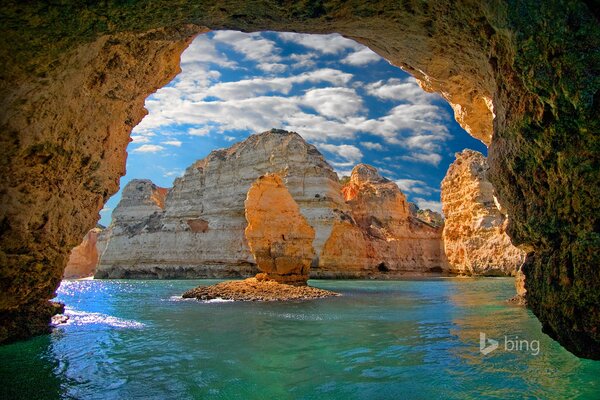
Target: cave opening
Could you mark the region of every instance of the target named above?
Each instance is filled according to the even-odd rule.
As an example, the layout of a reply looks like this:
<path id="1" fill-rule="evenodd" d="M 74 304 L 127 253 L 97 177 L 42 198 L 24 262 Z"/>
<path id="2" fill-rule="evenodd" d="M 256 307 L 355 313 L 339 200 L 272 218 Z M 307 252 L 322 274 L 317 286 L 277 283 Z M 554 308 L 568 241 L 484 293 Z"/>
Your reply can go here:
<path id="1" fill-rule="evenodd" d="M 501 203 L 507 207 L 513 223 L 508 229 L 513 239 L 531 251 L 525 274 L 540 277 L 530 284 L 531 308 L 542 321 L 546 331 L 577 354 L 598 358 L 597 312 L 588 312 L 590 302 L 597 302 L 597 280 L 580 278 L 595 275 L 598 253 L 586 251 L 598 242 L 591 227 L 597 226 L 593 214 L 597 188 L 597 170 L 584 163 L 570 162 L 581 149 L 596 149 L 595 137 L 581 132 L 592 132 L 597 120 L 590 111 L 596 85 L 582 83 L 596 61 L 586 46 L 598 40 L 597 24 L 584 2 L 570 3 L 566 14 L 559 4 L 549 4 L 547 10 L 558 17 L 548 19 L 531 2 L 528 13 L 485 3 L 406 5 L 397 9 L 353 10 L 352 5 L 332 3 L 305 13 L 266 3 L 257 7 L 236 5 L 243 13 L 218 6 L 209 10 L 188 9 L 185 2 L 176 6 L 169 19 L 157 4 L 136 11 L 135 19 L 128 5 L 100 4 L 99 16 L 123 15 L 114 22 L 91 23 L 86 8 L 71 8 L 72 26 L 56 23 L 65 12 L 47 13 L 48 24 L 33 24 L 27 19 L 39 11 L 31 4 L 22 5 L 16 13 L 10 6 L 2 28 L 7 39 L 1 48 L 5 63 L 3 92 L 6 161 L 2 165 L 2 287 L 0 299 L 5 326 L 20 325 L 16 336 L 26 337 L 40 330 L 51 311 L 47 303 L 58 283 L 70 249 L 96 223 L 98 210 L 118 186 L 118 177 L 124 174 L 125 150 L 131 129 L 142 119 L 144 98 L 174 77 L 179 64 L 179 54 L 197 33 L 222 28 L 252 30 L 272 29 L 320 33 L 338 32 L 354 38 L 415 76 L 429 90 L 445 94 L 463 128 L 490 145 L 491 170 Z M 553 53 L 553 70 L 573 68 L 575 73 L 562 75 L 560 80 L 543 80 L 544 60 Z M 572 258 L 578 274 L 563 273 L 559 264 Z M 589 38 L 582 48 L 579 34 L 584 31 Z M 578 198 L 575 210 L 568 203 L 574 194 Z M 550 118 L 542 112 L 551 108 L 557 118 Z M 593 151 L 585 154 L 592 162 L 596 155 Z M 594 293 L 585 302 L 581 293 Z M 3 329 L 2 338 L 8 337 L 10 329 Z M 557 93 L 557 98 L 547 98 L 546 93 Z"/>

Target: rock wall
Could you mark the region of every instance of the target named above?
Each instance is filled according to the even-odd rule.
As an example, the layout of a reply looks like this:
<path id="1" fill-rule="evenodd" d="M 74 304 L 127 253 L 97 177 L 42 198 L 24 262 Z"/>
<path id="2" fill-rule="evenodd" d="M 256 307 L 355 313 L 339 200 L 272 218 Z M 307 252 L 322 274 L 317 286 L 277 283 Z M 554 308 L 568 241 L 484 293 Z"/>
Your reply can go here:
<path id="1" fill-rule="evenodd" d="M 75 279 L 93 276 L 99 260 L 99 255 L 97 247 L 97 242 L 98 236 L 103 229 L 98 228 L 94 228 L 87 233 L 84 237 L 81 244 L 72 249 L 67 265 L 64 272 L 63 278 L 70 279 Z"/>
<path id="2" fill-rule="evenodd" d="M 245 216 L 248 224 L 245 230 L 245 235 L 251 252 L 261 273 L 256 276 L 260 279 L 273 280 L 277 282 L 298 285 L 306 285 L 311 264 L 315 255 L 313 244 L 315 237 L 315 231 L 308 223 L 280 177 L 276 174 L 268 174 L 258 178 L 250 187 L 244 204 L 245 208 Z"/>
<path id="3" fill-rule="evenodd" d="M 279 130 L 272 130 L 249 138 L 227 149 L 213 151 L 205 159 L 198 161 L 186 170 L 184 176 L 175 180 L 164 201 L 164 210 L 154 206 L 147 210 L 138 204 L 151 204 L 149 192 L 138 192 L 139 181 L 132 181 L 124 190 L 122 203 L 115 210 L 116 215 L 96 273 L 97 278 L 170 277 L 239 277 L 252 276 L 258 272 L 244 236 L 246 221 L 244 214 L 244 202 L 251 184 L 260 176 L 269 173 L 279 174 L 305 217 L 315 231 L 314 247 L 318 255 L 330 234 L 337 209 L 346 209 L 337 176 L 314 146 L 307 143 L 297 134 Z M 133 198 L 131 193 L 139 194 L 143 197 Z M 133 218 L 133 222 L 127 222 L 127 218 Z"/>
<path id="4" fill-rule="evenodd" d="M 441 228 L 434 227 L 412 216 L 405 197 L 396 184 L 380 176 L 374 167 L 360 163 L 353 170 L 349 181 L 343 188 L 344 197 L 350 209 L 346 212 L 339 212 L 331 235 L 324 247 L 320 257 L 318 267 L 311 270 L 311 276 L 332 278 L 365 277 L 393 278 L 412 273 L 442 272 L 448 269 L 443 250 L 441 238 Z"/>
<path id="5" fill-rule="evenodd" d="M 79 3 L 15 2 L 1 7 L 0 82 L 0 143 L 4 152 L 0 166 L 0 308 L 4 325 L 25 336 L 41 332 L 47 317 L 48 302 L 58 285 L 71 248 L 95 225 L 102 203 L 118 189 L 118 179 L 123 173 L 129 130 L 144 116 L 143 99 L 176 75 L 178 56 L 193 35 L 206 29 L 276 30 L 315 33 L 337 32 L 355 38 L 416 77 L 426 90 L 440 92 L 453 105 L 458 122 L 489 145 L 490 178 L 511 218 L 507 231 L 515 243 L 531 250 L 525 269 L 529 305 L 542 322 L 543 330 L 580 356 L 600 358 L 600 293 L 599 176 L 598 55 L 596 50 L 600 45 L 599 18 L 591 2 L 551 0 L 541 5 L 536 0 L 484 2 L 461 1 L 404 2 L 391 6 L 388 1 L 363 2 L 334 0 L 325 2 L 206 2 L 200 5 L 188 0 L 169 2 L 159 0 L 139 6 L 126 2 Z"/>
<path id="6" fill-rule="evenodd" d="M 166 194 L 162 208 L 152 199 L 159 189 L 149 181 L 132 180 L 124 189 L 122 200 L 113 212 L 113 222 L 103 237 L 106 241 L 96 273 L 96 278 L 193 278 L 204 277 L 219 278 L 252 276 L 258 271 L 244 235 L 247 223 L 244 213 L 244 201 L 253 182 L 261 176 L 270 173 L 278 173 L 304 217 L 315 232 L 311 277 L 329 278 L 352 277 L 367 277 L 392 278 L 406 273 L 441 272 L 446 266 L 441 243 L 441 231 L 409 215 L 407 200 L 395 184 L 381 177 L 373 167 L 363 165 L 357 166 L 349 184 L 342 189 L 336 174 L 317 149 L 303 140 L 298 134 L 279 130 L 271 130 L 248 138 L 230 148 L 214 151 L 206 158 L 193 164 Z"/>
<path id="7" fill-rule="evenodd" d="M 452 271 L 459 274 L 476 275 L 513 276 L 523 263 L 525 258 L 525 252 L 513 246 L 506 232 L 507 218 L 499 209 L 494 197 L 494 189 L 487 176 L 489 168 L 486 158 L 480 153 L 472 150 L 466 150 L 456 154 L 456 159 L 450 167 L 441 185 L 442 190 L 441 195 L 443 211 L 446 218 L 443 233 L 445 252 Z"/>

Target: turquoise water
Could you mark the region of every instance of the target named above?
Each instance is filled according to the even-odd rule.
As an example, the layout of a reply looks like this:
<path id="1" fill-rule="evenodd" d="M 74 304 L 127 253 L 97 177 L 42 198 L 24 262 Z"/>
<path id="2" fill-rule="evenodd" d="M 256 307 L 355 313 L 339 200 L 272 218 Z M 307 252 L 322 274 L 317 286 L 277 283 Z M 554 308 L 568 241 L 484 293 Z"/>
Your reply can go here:
<path id="1" fill-rule="evenodd" d="M 271 303 L 198 302 L 175 297 L 184 291 L 206 281 L 63 281 L 56 298 L 68 305 L 69 324 L 61 326 L 50 335 L 0 348 L 0 398 L 46 399 L 61 398 L 92 399 L 410 399 L 528 398 L 559 399 L 571 398 L 600 399 L 600 362 L 577 359 L 540 332 L 540 323 L 526 309 L 504 302 L 514 293 L 511 279 L 455 279 L 418 281 L 311 281 L 312 285 L 342 293 L 341 297 L 305 302 Z M 480 331 L 499 342 L 499 348 L 486 355 L 480 354 Z"/>

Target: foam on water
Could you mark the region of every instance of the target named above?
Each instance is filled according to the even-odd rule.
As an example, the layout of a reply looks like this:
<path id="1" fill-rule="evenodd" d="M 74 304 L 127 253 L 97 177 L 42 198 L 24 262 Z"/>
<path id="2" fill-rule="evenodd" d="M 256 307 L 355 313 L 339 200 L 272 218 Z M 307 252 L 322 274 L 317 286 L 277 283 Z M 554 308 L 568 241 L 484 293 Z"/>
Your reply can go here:
<path id="1" fill-rule="evenodd" d="M 115 328 L 127 328 L 140 329 L 145 327 L 146 325 L 140 322 L 133 320 L 128 320 L 100 313 L 92 312 L 87 312 L 74 309 L 70 307 L 65 307 L 65 315 L 70 318 L 64 324 L 71 325 L 104 325 Z"/>

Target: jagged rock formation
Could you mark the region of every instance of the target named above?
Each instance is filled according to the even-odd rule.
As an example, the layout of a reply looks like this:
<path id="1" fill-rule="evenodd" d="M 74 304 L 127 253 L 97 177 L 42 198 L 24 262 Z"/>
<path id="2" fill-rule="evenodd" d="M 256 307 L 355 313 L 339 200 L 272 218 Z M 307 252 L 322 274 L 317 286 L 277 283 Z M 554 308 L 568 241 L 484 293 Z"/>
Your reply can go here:
<path id="1" fill-rule="evenodd" d="M 396 277 L 408 272 L 417 273 L 441 271 L 446 267 L 441 242 L 441 231 L 409 215 L 406 199 L 395 184 L 382 178 L 372 166 L 359 166 L 344 193 L 355 192 L 346 200 L 336 174 L 315 147 L 307 143 L 297 134 L 279 130 L 271 130 L 248 138 L 228 149 L 214 151 L 206 158 L 197 162 L 187 170 L 183 177 L 177 179 L 163 201 L 155 202 L 159 189 L 149 181 L 132 180 L 123 192 L 123 199 L 113 214 L 113 223 L 101 237 L 102 250 L 96 278 L 171 277 L 242 277 L 255 275 L 258 271 L 244 235 L 247 223 L 244 214 L 244 201 L 253 182 L 262 175 L 275 172 L 281 177 L 305 219 L 315 232 L 311 276 L 328 278 L 353 277 Z M 372 178 L 365 176 L 367 170 Z"/>
<path id="2" fill-rule="evenodd" d="M 307 222 L 282 180 L 277 174 L 268 174 L 258 178 L 249 189 L 245 203 L 245 216 L 248 224 L 245 230 L 245 235 L 251 252 L 255 259 L 261 274 L 257 275 L 257 279 L 268 280 L 297 285 L 306 285 L 311 264 L 315 254 L 313 243 L 315 236 L 315 231 Z"/>
<path id="3" fill-rule="evenodd" d="M 150 200 L 150 192 L 137 190 L 138 181 L 132 181 L 122 193 L 127 206 L 115 208 L 115 219 L 96 274 L 98 278 L 149 277 L 241 277 L 254 275 L 258 272 L 244 236 L 246 221 L 244 214 L 244 203 L 250 185 L 260 176 L 269 173 L 278 173 L 306 219 L 315 231 L 314 249 L 318 254 L 331 231 L 336 210 L 345 208 L 336 174 L 316 148 L 303 140 L 298 134 L 279 130 L 272 130 L 249 138 L 227 149 L 213 151 L 205 159 L 198 161 L 187 169 L 183 177 L 176 179 L 164 201 L 164 210 Z M 148 207 L 134 204 L 139 200 Z M 143 196 L 133 198 L 132 194 Z"/>
<path id="4" fill-rule="evenodd" d="M 411 215 L 408 202 L 396 184 L 379 175 L 374 167 L 360 163 L 353 170 L 349 181 L 343 188 L 344 197 L 350 209 L 345 212 L 340 211 L 330 237 L 325 244 L 318 265 L 312 275 L 318 277 L 366 277 L 370 276 L 389 277 L 397 277 L 408 273 L 441 272 L 447 269 L 441 238 L 441 230 L 423 222 Z"/>
<path id="5" fill-rule="evenodd" d="M 2 162 L 0 166 L 0 306 L 4 325 L 19 326 L 23 335 L 39 333 L 49 319 L 45 312 L 62 276 L 70 250 L 96 222 L 103 203 L 118 189 L 118 177 L 124 174 L 127 135 L 144 114 L 143 103 L 146 96 L 173 78 L 178 70 L 179 55 L 195 34 L 211 29 L 274 30 L 313 33 L 337 32 L 357 39 L 418 78 L 425 89 L 441 93 L 453 105 L 458 122 L 470 132 L 489 144 L 490 179 L 511 219 L 507 231 L 515 243 L 531 250 L 525 269 L 529 305 L 542 322 L 544 330 L 578 355 L 600 359 L 600 290 L 599 179 L 598 98 L 597 49 L 600 45 L 600 29 L 593 2 L 575 1 L 523 2 L 476 2 L 468 1 L 404 2 L 393 8 L 386 1 L 359 3 L 335 0 L 324 2 L 206 2 L 200 7 L 188 0 L 174 3 L 158 0 L 136 8 L 125 2 L 70 3 L 14 2 L 1 7 L 0 84 Z"/>
<path id="6" fill-rule="evenodd" d="M 444 227 L 444 220 L 443 216 L 439 213 L 428 209 L 418 209 L 415 216 L 422 221 L 426 222 L 435 227 Z"/>
<path id="7" fill-rule="evenodd" d="M 494 197 L 494 189 L 487 176 L 489 169 L 486 158 L 480 153 L 470 149 L 456 154 L 456 159 L 449 169 L 441 185 L 442 190 L 441 195 L 443 211 L 446 218 L 443 233 L 445 252 L 453 272 L 471 275 L 514 275 L 523 263 L 525 258 L 525 252 L 513 246 L 506 232 L 507 218 L 500 210 Z"/>
<path id="8" fill-rule="evenodd" d="M 81 244 L 72 249 L 63 277 L 67 279 L 73 279 L 93 276 L 99 260 L 99 256 L 97 246 L 98 235 L 102 232 L 102 229 L 97 227 L 89 231 L 84 237 Z"/>

